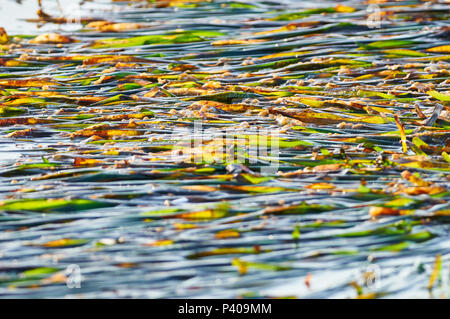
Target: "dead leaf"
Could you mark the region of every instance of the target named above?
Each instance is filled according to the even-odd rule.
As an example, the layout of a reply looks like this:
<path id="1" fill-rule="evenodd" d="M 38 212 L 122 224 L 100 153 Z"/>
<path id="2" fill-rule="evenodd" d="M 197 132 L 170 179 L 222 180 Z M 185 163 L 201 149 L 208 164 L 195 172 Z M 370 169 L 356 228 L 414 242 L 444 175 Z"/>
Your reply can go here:
<path id="1" fill-rule="evenodd" d="M 314 189 L 318 190 L 325 189 L 332 189 L 336 188 L 336 186 L 332 184 L 328 183 L 312 183 L 314 184 L 310 184 L 306 186 L 305 187 L 305 188 L 310 189 Z"/>
<path id="2" fill-rule="evenodd" d="M 395 216 L 404 214 L 404 211 L 394 208 L 385 207 L 373 206 L 369 208 L 369 215 L 373 217 L 384 216 Z"/>
<path id="3" fill-rule="evenodd" d="M 199 191 L 204 192 L 212 192 L 217 191 L 217 188 L 211 186 L 205 185 L 185 185 L 187 186 L 182 186 L 181 188 L 189 190 Z"/>
<path id="4" fill-rule="evenodd" d="M 78 167 L 81 166 L 94 166 L 104 164 L 105 162 L 101 160 L 86 158 L 79 158 L 79 157 L 74 159 L 74 166 Z"/>
<path id="5" fill-rule="evenodd" d="M 67 43 L 71 43 L 75 41 L 73 38 L 56 33 L 46 33 L 40 35 L 29 41 L 29 43 L 36 44 L 58 44 L 62 43 L 66 44 Z"/>
<path id="6" fill-rule="evenodd" d="M 9 38 L 4 28 L 2 27 L 0 27 L 0 44 L 4 44 L 8 43 L 9 39 Z"/>
<path id="7" fill-rule="evenodd" d="M 226 230 L 223 230 L 216 233 L 215 236 L 216 239 L 236 238 L 240 237 L 240 233 L 238 231 L 230 229 Z"/>
<path id="8" fill-rule="evenodd" d="M 230 40 L 220 40 L 212 42 L 212 45 L 215 46 L 233 45 L 242 44 L 246 45 L 248 44 L 252 44 L 264 42 L 264 40 L 253 39 L 249 40 L 232 39 Z"/>
<path id="9" fill-rule="evenodd" d="M 139 29 L 147 27 L 147 25 L 136 23 L 116 23 L 105 21 L 94 21 L 86 25 L 86 28 L 93 28 L 101 32 L 117 32 L 130 31 Z"/>

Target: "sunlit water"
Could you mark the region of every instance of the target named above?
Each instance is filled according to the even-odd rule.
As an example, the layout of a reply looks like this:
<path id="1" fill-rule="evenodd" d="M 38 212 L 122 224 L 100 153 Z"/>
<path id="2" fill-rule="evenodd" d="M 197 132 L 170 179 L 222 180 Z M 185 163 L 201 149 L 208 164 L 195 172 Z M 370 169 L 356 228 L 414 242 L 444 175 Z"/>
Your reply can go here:
<path id="1" fill-rule="evenodd" d="M 149 162 L 145 155 L 128 152 L 99 158 L 108 161 L 128 159 L 134 167 L 116 168 L 75 168 L 81 173 L 47 180 L 32 179 L 51 170 L 16 171 L 15 163 L 42 163 L 43 156 L 63 164 L 61 171 L 71 172 L 74 157 L 89 156 L 68 146 L 97 150 L 103 146 L 79 144 L 80 140 L 72 140 L 50 125 L 41 125 L 50 132 L 50 136 L 20 140 L 4 139 L 0 145 L 0 189 L 2 198 L 93 198 L 109 203 L 111 207 L 51 213 L 21 212 L 3 212 L 0 216 L 0 297 L 35 297 L 100 298 L 133 297 L 164 298 L 190 297 L 194 298 L 261 297 L 347 298 L 357 296 L 351 282 L 360 281 L 364 272 L 375 269 L 378 281 L 364 288 L 365 293 L 376 292 L 378 297 L 399 298 L 430 297 L 427 286 L 436 256 L 441 253 L 443 263 L 441 279 L 431 295 L 435 297 L 448 296 L 449 240 L 448 217 L 434 218 L 432 212 L 448 209 L 448 194 L 432 205 L 418 204 L 416 215 L 387 217 L 374 221 L 369 218 L 367 205 L 384 202 L 384 198 L 362 198 L 352 193 L 332 196 L 327 192 L 310 192 L 303 188 L 309 184 L 331 180 L 342 189 L 358 188 L 360 178 L 368 178 L 370 187 L 382 188 L 399 177 L 397 170 L 373 176 L 346 172 L 310 175 L 296 179 L 277 179 L 260 184 L 295 188 L 300 191 L 268 194 L 230 192 L 223 190 L 207 193 L 187 190 L 181 186 L 202 184 L 214 186 L 219 183 L 242 185 L 242 181 L 203 180 L 201 175 L 188 173 L 172 178 L 169 173 L 154 174 L 152 170 L 163 168 L 178 168 L 177 164 L 158 160 Z M 147 22 L 154 24 L 149 30 L 131 32 L 132 36 L 174 29 L 219 29 L 227 34 L 224 38 L 234 38 L 246 33 L 273 29 L 288 23 L 257 20 L 272 10 L 284 9 L 288 12 L 308 8 L 335 6 L 335 1 L 303 1 L 253 2 L 258 8 L 234 11 L 214 3 L 196 8 L 164 8 L 159 10 L 117 4 L 115 12 L 101 11 L 110 8 L 110 1 L 83 5 L 81 15 L 106 17 L 111 20 Z M 38 29 L 35 23 L 23 22 L 27 18 L 36 18 L 37 1 L 25 0 L 20 4 L 10 0 L 0 0 L 0 24 L 10 34 L 36 34 L 50 31 L 71 32 L 83 41 L 118 35 L 79 32 L 80 24 L 61 25 L 47 24 Z M 356 41 L 371 39 L 360 31 L 338 31 L 329 34 L 328 47 L 318 49 L 308 37 L 299 36 L 293 39 L 274 41 L 264 47 L 255 46 L 219 48 L 232 58 L 231 66 L 239 67 L 250 51 L 256 58 L 273 52 L 273 48 L 284 43 L 291 44 L 293 50 L 308 47 L 322 57 L 339 42 L 345 50 L 358 54 Z M 54 267 L 62 271 L 72 264 L 78 265 L 82 271 L 81 289 L 69 289 L 64 283 L 26 282 L 25 271 L 42 267 Z M 195 52 L 207 53 L 218 49 L 206 41 L 198 43 L 124 49 L 120 53 L 139 56 L 164 53 L 166 59 L 178 59 Z M 187 221 L 172 214 L 145 216 L 146 212 L 170 207 L 194 211 L 216 206 L 218 201 L 227 201 L 233 206 L 228 216 L 207 221 Z M 336 205 L 335 209 L 320 213 L 310 212 L 300 215 L 263 215 L 264 207 L 280 205 L 280 201 L 296 206 L 302 203 Z M 334 150 L 327 140 L 329 134 L 295 131 L 284 135 L 291 140 L 303 140 Z M 356 0 L 344 3 L 359 8 L 359 14 L 322 16 L 324 23 L 354 21 L 364 26 L 364 6 Z M 359 130 L 335 130 L 344 137 L 368 136 L 374 132 L 396 131 L 395 124 L 389 123 L 381 126 L 370 124 Z M 236 257 L 252 262 L 291 267 L 281 271 L 252 268 L 243 276 L 231 262 Z M 161 119 L 167 119 L 167 112 L 180 100 L 165 97 L 147 104 Z M 257 254 L 239 253 L 202 257 L 197 255 L 217 248 L 263 249 Z M 432 234 L 425 241 L 409 240 L 400 226 L 430 217 L 430 223 L 414 224 L 412 233 Z M 82 244 L 59 248 L 38 246 L 44 243 L 62 238 L 87 239 Z M 344 237 L 340 235 L 378 229 L 388 225 L 399 234 Z M 283 149 L 281 157 L 287 160 L 284 167 L 293 170 L 289 160 L 312 154 L 310 150 Z M 101 95 L 100 86 L 67 84 L 65 90 L 79 90 L 78 94 Z M 55 54 L 93 54 L 97 52 L 76 43 Z M 418 36 L 431 46 L 433 33 L 419 28 L 405 31 L 408 38 Z M 191 60 L 206 70 L 218 70 L 223 67 L 205 67 L 218 61 L 218 56 L 206 56 Z M 444 185 L 446 173 L 424 170 L 422 174 L 429 180 Z M 144 136 L 167 136 L 171 131 L 155 125 L 145 128 Z M 45 119 L 61 107 L 79 107 L 67 104 L 53 105 L 41 112 L 33 109 L 37 117 Z M 217 232 L 230 228 L 240 231 L 240 238 L 216 239 Z M 376 142 L 386 150 L 399 151 L 398 140 L 380 139 Z M 56 2 L 43 0 L 45 12 L 57 16 L 62 13 Z M 376 249 L 406 241 L 409 247 L 396 251 Z M 198 228 L 180 230 L 175 227 L 176 223 L 196 223 Z M 61 0 L 63 15 L 68 15 L 74 2 Z M 51 68 L 36 69 L 40 76 L 54 76 L 56 71 Z M 278 124 L 263 118 L 254 120 L 274 129 Z M 129 142 L 127 146 L 154 147 L 150 142 Z M 249 120 L 243 116 L 234 114 L 225 119 L 240 122 Z M 293 240 L 292 231 L 300 224 L 301 233 L 298 241 Z M 67 73 L 99 71 L 68 67 Z M 227 174 L 223 166 L 214 165 L 216 174 Z M 355 152 L 349 156 L 374 159 L 370 155 Z M 105 84 L 107 94 L 117 94 L 109 92 L 117 83 Z M 174 241 L 166 245 L 151 245 L 164 240 Z M 409 26 L 415 23 L 399 21 L 397 26 Z M 23 71 L 5 68 L 0 73 Z M 263 106 L 270 107 L 273 101 L 262 101 Z M 430 200 L 426 195 L 419 195 L 416 199 Z M 88 118 L 83 124 L 97 124 Z M 32 190 L 17 193 L 19 187 Z M 39 55 L 53 54 L 41 49 Z M 126 100 L 121 107 L 134 103 Z M 272 78 L 271 73 L 258 78 Z M 64 125 L 72 122 L 61 119 Z"/>

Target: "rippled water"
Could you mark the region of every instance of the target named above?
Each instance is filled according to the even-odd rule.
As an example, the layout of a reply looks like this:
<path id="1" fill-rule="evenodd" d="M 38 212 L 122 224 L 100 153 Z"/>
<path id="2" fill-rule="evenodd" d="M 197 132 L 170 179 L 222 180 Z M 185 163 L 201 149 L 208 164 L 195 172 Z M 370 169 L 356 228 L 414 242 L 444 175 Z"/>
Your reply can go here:
<path id="1" fill-rule="evenodd" d="M 0 82 L 2 104 L 22 109 L 22 114 L 2 118 L 0 149 L 0 195 L 3 201 L 0 217 L 0 297 L 114 298 L 121 297 L 172 298 L 296 297 L 301 298 L 356 298 L 358 285 L 364 297 L 407 298 L 448 297 L 450 248 L 448 221 L 448 164 L 440 154 L 448 148 L 448 123 L 443 112 L 430 136 L 421 136 L 432 150 L 418 160 L 411 146 L 404 157 L 394 113 L 399 114 L 409 134 L 419 134 L 414 104 L 418 101 L 426 118 L 432 114 L 437 102 L 423 90 L 407 87 L 410 80 L 434 84 L 435 91 L 449 93 L 448 73 L 438 71 L 447 67 L 448 55 L 426 49 L 450 44 L 443 31 L 448 24 L 450 6 L 443 1 L 432 4 L 419 1 L 403 1 L 381 4 L 381 11 L 390 12 L 380 28 L 371 29 L 366 26 L 367 5 L 357 0 L 340 3 L 357 10 L 305 15 L 291 21 L 272 19 L 280 15 L 315 8 L 336 8 L 336 1 L 261 1 L 241 2 L 219 1 L 177 3 L 160 8 L 138 3 L 99 1 L 81 6 L 80 17 L 98 17 L 117 22 L 148 23 L 146 28 L 118 33 L 81 29 L 81 24 L 59 25 L 48 23 L 37 29 L 35 23 L 18 23 L 18 18 L 36 18 L 34 1 L 1 1 L 0 22 L 10 36 L 57 31 L 76 38 L 78 42 L 58 46 L 21 43 L 22 47 L 2 51 L 1 59 L 30 63 L 0 65 L 0 80 L 36 78 L 50 82 L 36 85 L 35 92 L 53 92 L 47 95 L 24 94 L 30 86 Z M 166 151 L 202 118 L 204 128 L 231 129 L 243 135 L 257 125 L 280 134 L 279 172 L 265 178 L 257 174 L 267 161 L 263 158 L 248 165 L 178 162 Z M 226 102 L 243 104 L 246 112 L 212 108 L 205 114 L 180 112 L 192 106 L 193 91 L 177 91 L 175 85 L 200 88 L 209 80 L 220 84 L 219 92 L 248 92 L 241 96 L 227 95 Z M 222 32 L 180 39 L 178 43 L 142 43 L 138 45 L 110 45 L 99 40 L 161 34 L 188 34 L 181 30 Z M 399 175 L 407 168 L 440 192 L 417 194 L 404 188 L 417 186 Z M 81 287 L 68 289 L 64 272 L 69 265 L 77 265 L 81 271 Z M 339 116 L 324 122 L 294 113 L 305 109 Z M 395 216 L 370 217 L 371 206 L 394 206 Z M 109 56 L 103 63 L 83 63 L 78 59 L 62 60 L 66 55 L 91 58 L 100 53 Z M 428 287 L 437 255 L 441 255 L 440 277 L 429 291 Z M 56 1 L 43 1 L 45 11 L 55 16 L 60 14 Z M 365 103 L 375 111 L 340 104 L 335 101 Z M 373 43 L 388 40 L 411 41 L 378 48 Z M 2 121 L 8 118 L 38 118 L 38 123 Z M 329 101 L 317 107 L 303 97 Z M 163 87 L 154 97 L 143 97 L 154 87 Z M 119 65 L 110 56 L 133 57 Z M 240 43 L 218 45 L 215 41 L 241 39 Z M 362 276 L 369 273 L 377 278 L 372 286 Z M 16 137 L 10 133 L 30 128 L 35 130 Z M 295 26 L 270 33 L 262 33 L 296 22 Z M 108 115 L 133 114 L 137 117 L 112 118 Z M 29 207 L 20 199 L 37 199 Z M 173 67 L 188 64 L 195 67 L 188 70 Z M 62 205 L 53 205 L 45 199 L 58 199 Z M 287 64 L 259 66 L 279 60 Z M 6 3 L 13 8 L 13 15 L 5 12 Z M 272 108 L 273 117 L 260 111 Z M 291 116 L 301 121 L 289 126 Z M 369 95 L 366 91 L 395 95 Z M 203 100 L 216 98 L 203 92 Z M 268 55 L 296 51 L 290 55 Z M 101 75 L 113 75 L 101 82 Z M 412 51 L 385 51 L 405 48 Z M 403 78 L 409 72 L 418 76 Z M 379 163 L 382 152 L 386 163 Z M 336 168 L 322 166 L 335 163 Z M 290 176 L 283 174 L 303 170 Z M 391 73 L 398 69 L 406 74 Z"/>

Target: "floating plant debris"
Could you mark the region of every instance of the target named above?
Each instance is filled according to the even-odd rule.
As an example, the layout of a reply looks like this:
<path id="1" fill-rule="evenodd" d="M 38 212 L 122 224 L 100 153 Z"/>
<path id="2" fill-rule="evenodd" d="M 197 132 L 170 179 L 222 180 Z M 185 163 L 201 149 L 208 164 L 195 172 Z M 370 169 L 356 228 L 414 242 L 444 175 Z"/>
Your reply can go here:
<path id="1" fill-rule="evenodd" d="M 63 297 L 103 298 L 126 297 L 166 298 L 281 297 L 314 298 L 416 298 L 448 295 L 449 250 L 450 166 L 450 52 L 449 32 L 450 6 L 448 1 L 247 1 L 199 0 L 165 1 L 88 1 L 81 4 L 76 18 L 59 11 L 43 0 L 33 19 L 27 19 L 28 34 L 19 34 L 11 24 L 0 25 L 0 297 Z M 79 290 L 67 289 L 65 268 L 79 266 L 83 275 Z M 369 12 L 368 4 L 376 5 L 379 12 Z"/>

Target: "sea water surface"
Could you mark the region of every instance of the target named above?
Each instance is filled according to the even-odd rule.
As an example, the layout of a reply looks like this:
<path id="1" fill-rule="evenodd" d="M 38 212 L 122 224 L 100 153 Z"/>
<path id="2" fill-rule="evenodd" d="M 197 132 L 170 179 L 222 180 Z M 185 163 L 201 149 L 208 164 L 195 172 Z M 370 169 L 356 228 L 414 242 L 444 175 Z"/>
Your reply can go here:
<path id="1" fill-rule="evenodd" d="M 449 165 L 441 155 L 448 140 L 448 123 L 443 112 L 434 127 L 443 131 L 424 137 L 429 166 L 417 166 L 411 140 L 404 159 L 399 131 L 392 114 L 399 113 L 410 135 L 418 127 L 414 104 L 418 102 L 426 118 L 431 116 L 438 101 L 408 82 L 432 83 L 435 90 L 447 95 L 449 88 L 445 53 L 426 51 L 433 47 L 450 45 L 447 33 L 450 5 L 444 1 L 398 1 L 378 4 L 384 20 L 378 28 L 367 27 L 368 4 L 361 1 L 171 1 L 158 7 L 147 1 L 88 1 L 79 6 L 75 1 L 42 1 L 44 11 L 54 17 L 74 17 L 76 23 L 62 24 L 24 21 L 37 18 L 37 1 L 0 1 L 0 24 L 11 37 L 23 37 L 22 48 L 2 50 L 1 61 L 23 61 L 0 65 L 0 80 L 38 78 L 50 83 L 39 86 L 0 84 L 3 105 L 20 108 L 22 114 L 1 118 L 0 137 L 0 297 L 39 298 L 241 298 L 353 298 L 359 296 L 382 298 L 447 298 L 450 253 L 448 173 Z M 277 167 L 268 177 L 259 174 L 261 167 L 272 161 L 267 156 L 243 163 L 175 161 L 169 152 L 175 144 L 186 137 L 211 141 L 211 132 L 191 133 L 195 121 L 203 121 L 204 127 L 250 134 L 253 126 L 279 133 L 282 143 L 274 156 Z M 102 32 L 85 26 L 78 18 L 104 19 L 115 22 L 147 24 L 140 29 L 121 32 Z M 204 114 L 195 109 L 193 98 L 201 100 L 191 88 L 199 89 L 214 87 L 225 95 Z M 65 45 L 27 43 L 33 36 L 54 31 L 78 39 Z M 408 168 L 438 192 L 433 193 L 405 187 L 419 187 L 399 175 Z M 165 39 L 148 38 L 142 42 L 100 42 L 106 39 L 126 39 L 153 35 L 168 35 Z M 371 207 L 394 207 L 394 214 L 372 218 Z M 8 122 L 4 119 L 33 117 L 41 122 Z M 51 95 L 19 95 L 43 90 Z M 339 116 L 324 121 L 317 113 Z M 143 96 L 156 87 L 160 90 L 153 97 Z M 107 55 L 103 62 L 82 62 Z M 117 62 L 112 56 L 131 57 Z M 232 103 L 245 109 L 227 109 Z M 301 11 L 298 16 L 276 17 Z M 207 92 L 204 99 L 219 99 Z M 272 109 L 274 117 L 260 111 Z M 21 135 L 10 134 L 32 128 Z M 33 58 L 20 60 L 23 53 Z"/>

